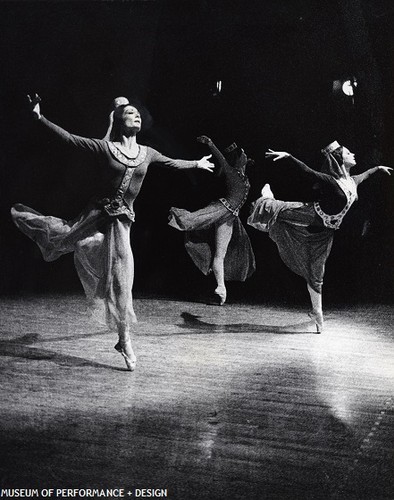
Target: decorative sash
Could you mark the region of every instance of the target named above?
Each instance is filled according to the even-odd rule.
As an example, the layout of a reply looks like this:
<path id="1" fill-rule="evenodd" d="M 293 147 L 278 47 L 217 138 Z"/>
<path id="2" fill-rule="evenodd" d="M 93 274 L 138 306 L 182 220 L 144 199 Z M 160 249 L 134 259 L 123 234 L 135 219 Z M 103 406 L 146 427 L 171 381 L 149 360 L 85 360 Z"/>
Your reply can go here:
<path id="1" fill-rule="evenodd" d="M 249 193 L 250 185 L 249 181 L 246 175 L 238 170 L 236 170 L 238 175 L 243 180 L 245 188 L 242 199 L 241 199 L 236 208 L 232 206 L 231 205 L 226 198 L 220 198 L 219 201 L 231 212 L 236 216 L 240 216 L 239 215 L 240 210 L 246 201 Z M 232 168 L 234 167 L 229 167 Z"/>
<path id="2" fill-rule="evenodd" d="M 100 203 L 103 207 L 104 211 L 111 217 L 116 217 L 120 215 L 124 215 L 134 222 L 135 218 L 135 214 L 130 208 L 124 199 L 124 194 L 127 190 L 130 184 L 135 168 L 130 167 L 126 167 L 122 180 L 114 195 L 111 199 L 109 198 L 105 198 L 100 201 Z"/>
<path id="3" fill-rule="evenodd" d="M 121 215 L 125 215 L 130 220 L 134 222 L 135 218 L 135 214 L 130 208 L 124 198 L 124 194 L 128 189 L 136 167 L 144 161 L 146 157 L 147 150 L 146 146 L 140 146 L 140 151 L 136 158 L 132 159 L 128 158 L 110 142 L 108 142 L 108 146 L 111 152 L 121 163 L 125 164 L 126 168 L 121 181 L 113 197 L 100 200 L 99 204 L 103 206 L 104 211 L 111 217 L 117 217 Z"/>
<path id="4" fill-rule="evenodd" d="M 339 229 L 343 219 L 353 203 L 357 198 L 357 187 L 352 177 L 336 179 L 335 180 L 345 194 L 347 199 L 347 202 L 344 208 L 338 214 L 330 215 L 325 213 L 321 208 L 319 202 L 314 202 L 314 208 L 316 212 L 321 218 L 325 227 L 336 230 Z"/>

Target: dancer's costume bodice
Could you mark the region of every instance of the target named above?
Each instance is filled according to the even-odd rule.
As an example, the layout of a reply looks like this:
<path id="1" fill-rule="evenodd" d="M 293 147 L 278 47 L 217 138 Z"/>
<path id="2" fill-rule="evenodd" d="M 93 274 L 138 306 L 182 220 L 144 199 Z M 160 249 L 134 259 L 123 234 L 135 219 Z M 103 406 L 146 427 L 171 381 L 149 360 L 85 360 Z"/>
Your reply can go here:
<path id="1" fill-rule="evenodd" d="M 357 199 L 357 183 L 355 180 L 359 176 L 353 177 L 343 177 L 338 179 L 330 175 L 313 170 L 302 162 L 292 156 L 290 157 L 301 169 L 306 174 L 319 183 L 319 192 L 318 199 L 314 200 L 313 204 L 316 212 L 321 219 L 324 226 L 331 229 L 339 229 L 344 217 L 347 213 L 352 205 Z"/>
<path id="2" fill-rule="evenodd" d="M 40 123 L 52 132 L 64 142 L 79 150 L 88 152 L 95 157 L 102 181 L 105 187 L 103 192 L 98 194 L 98 198 L 106 205 L 112 205 L 113 215 L 124 214 L 130 218 L 134 217 L 132 206 L 140 190 L 149 165 L 155 163 L 174 169 L 188 169 L 197 167 L 197 161 L 181 160 L 168 158 L 149 146 L 138 145 L 138 152 L 136 157 L 130 158 L 119 149 L 115 143 L 105 140 L 87 138 L 72 134 L 51 122 L 41 115 Z M 118 202 L 122 202 L 120 206 L 116 206 Z M 115 214 L 118 209 L 119 213 Z"/>
<path id="3" fill-rule="evenodd" d="M 336 214 L 328 214 L 323 211 L 318 200 L 314 202 L 314 208 L 317 214 L 320 216 L 325 227 L 337 230 L 340 226 L 345 216 L 349 210 L 351 206 L 357 199 L 357 187 L 355 182 L 352 177 L 349 177 L 345 179 L 335 179 L 339 186 L 345 194 L 347 200 L 346 204 L 340 212 Z"/>
<path id="4" fill-rule="evenodd" d="M 229 164 L 222 154 L 212 142 L 209 146 L 216 159 L 218 160 L 220 170 L 218 175 L 224 178 L 224 196 L 218 200 L 231 212 L 236 216 L 238 216 L 240 210 L 246 201 L 250 188 L 250 184 L 247 176 L 239 170 L 229 165 Z"/>

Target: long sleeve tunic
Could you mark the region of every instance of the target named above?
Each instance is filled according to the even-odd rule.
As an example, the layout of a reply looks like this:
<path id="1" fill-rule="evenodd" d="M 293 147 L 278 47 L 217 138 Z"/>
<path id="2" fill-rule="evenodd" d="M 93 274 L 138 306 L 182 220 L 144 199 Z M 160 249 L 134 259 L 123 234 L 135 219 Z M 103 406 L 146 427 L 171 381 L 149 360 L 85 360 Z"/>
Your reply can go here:
<path id="1" fill-rule="evenodd" d="M 339 213 L 344 209 L 348 202 L 348 198 L 338 182 L 333 176 L 313 170 L 301 161 L 290 155 L 291 160 L 294 161 L 304 174 L 319 184 L 319 193 L 316 200 L 319 204 L 323 212 L 327 214 L 332 215 Z M 367 178 L 378 170 L 378 167 L 374 167 L 359 175 L 351 177 L 355 184 L 357 186 Z"/>
<path id="2" fill-rule="evenodd" d="M 147 146 L 139 145 L 139 152 L 135 158 L 129 158 L 117 147 L 115 143 L 105 140 L 87 138 L 72 134 L 48 120 L 41 114 L 40 123 L 54 134 L 65 143 L 77 150 L 89 152 L 97 161 L 97 166 L 105 186 L 105 192 L 99 194 L 99 196 L 105 196 L 110 198 L 114 196 L 124 177 L 126 169 L 131 168 L 133 169 L 131 181 L 127 187 L 123 197 L 128 206 L 132 209 L 133 203 L 139 193 L 149 165 L 154 164 L 159 164 L 165 167 L 176 169 L 188 169 L 197 167 L 197 161 L 193 161 L 168 158 L 152 148 Z"/>
<path id="3" fill-rule="evenodd" d="M 378 167 L 371 168 L 362 174 L 352 177 L 337 179 L 330 175 L 313 170 L 302 162 L 291 156 L 290 159 L 294 161 L 301 170 L 305 174 L 313 181 L 319 183 L 320 190 L 314 201 L 309 203 L 277 200 L 272 198 L 262 196 L 253 204 L 251 214 L 248 220 L 248 224 L 259 230 L 268 232 L 270 237 L 277 245 L 281 258 L 288 268 L 305 279 L 312 289 L 321 294 L 325 270 L 325 265 L 331 250 L 334 236 L 334 230 L 338 229 L 344 216 L 357 195 L 357 186 L 376 171 Z"/>
<path id="4" fill-rule="evenodd" d="M 94 306 L 93 317 L 97 317 L 97 306 L 103 307 L 107 324 L 110 329 L 116 329 L 118 333 L 127 331 L 136 319 L 133 307 L 132 292 L 134 273 L 133 257 L 130 242 L 130 230 L 134 215 L 132 209 L 133 203 L 139 192 L 149 165 L 155 163 L 171 168 L 180 169 L 193 168 L 197 166 L 197 161 L 173 160 L 146 146 L 139 145 L 139 152 L 135 158 L 129 158 L 112 142 L 104 140 L 86 138 L 71 134 L 42 116 L 39 123 L 64 142 L 79 151 L 85 151 L 93 156 L 103 184 L 103 191 L 98 194 L 97 199 L 91 201 L 75 219 L 68 221 L 56 217 L 43 215 L 33 209 L 22 204 L 15 204 L 11 210 L 12 217 L 18 228 L 38 245 L 45 261 L 52 261 L 67 253 L 73 252 L 76 269 L 90 304 Z M 113 201 L 117 201 L 120 189 L 121 198 L 118 211 L 109 212 Z"/>
<path id="5" fill-rule="evenodd" d="M 243 281 L 255 271 L 255 258 L 249 238 L 239 218 L 239 211 L 246 201 L 250 185 L 247 176 L 242 172 L 231 166 L 214 144 L 210 142 L 209 146 L 212 153 L 219 162 L 218 176 L 223 182 L 222 198 L 211 202 L 205 207 L 193 212 L 178 208 L 172 207 L 170 211 L 169 225 L 177 229 L 185 232 L 185 246 L 188 253 L 195 264 L 204 274 L 208 274 L 212 268 L 212 262 L 215 252 L 214 246 L 212 243 L 215 239 L 213 235 L 218 225 L 231 222 L 232 226 L 231 238 L 229 242 L 224 260 L 224 280 L 236 280 Z"/>
<path id="6" fill-rule="evenodd" d="M 234 215 L 238 215 L 240 210 L 246 201 L 249 192 L 250 186 L 248 178 L 245 173 L 229 165 L 227 161 L 220 151 L 216 147 L 213 143 L 209 147 L 217 160 L 219 165 L 219 170 L 218 175 L 223 181 L 224 186 L 223 193 L 224 197 L 219 199 Z"/>

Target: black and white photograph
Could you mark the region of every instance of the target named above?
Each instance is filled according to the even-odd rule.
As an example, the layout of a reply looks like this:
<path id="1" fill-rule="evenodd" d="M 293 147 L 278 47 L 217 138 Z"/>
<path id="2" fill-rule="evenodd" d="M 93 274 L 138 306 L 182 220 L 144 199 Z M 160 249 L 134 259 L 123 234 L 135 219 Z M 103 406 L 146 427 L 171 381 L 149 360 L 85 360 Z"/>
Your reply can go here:
<path id="1" fill-rule="evenodd" d="M 0 498 L 164 498 L 182 500 L 394 500 L 394 3 L 390 0 L 6 0 L 0 2 L 0 137 Z"/>

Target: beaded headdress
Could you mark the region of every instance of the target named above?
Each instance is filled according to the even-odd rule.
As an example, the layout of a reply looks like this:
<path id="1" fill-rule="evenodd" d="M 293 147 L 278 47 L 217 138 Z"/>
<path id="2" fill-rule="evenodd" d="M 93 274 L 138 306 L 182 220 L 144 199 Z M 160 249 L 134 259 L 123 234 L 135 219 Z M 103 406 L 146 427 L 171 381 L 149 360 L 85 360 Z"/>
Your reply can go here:
<path id="1" fill-rule="evenodd" d="M 338 148 L 342 148 L 338 141 L 333 141 L 320 151 L 326 156 L 321 169 L 321 172 L 332 176 L 337 179 L 350 176 L 349 175 L 341 162 L 341 165 L 333 154 Z"/>
<path id="2" fill-rule="evenodd" d="M 238 147 L 236 143 L 234 141 L 233 143 L 229 145 L 229 146 L 224 149 L 224 151 L 226 154 L 231 152 L 237 149 L 238 149 Z"/>
<path id="3" fill-rule="evenodd" d="M 322 153 L 326 155 L 331 153 L 340 147 L 340 144 L 336 140 L 332 142 L 320 151 L 322 152 Z"/>
<path id="4" fill-rule="evenodd" d="M 113 100 L 112 107 L 112 109 L 109 116 L 109 123 L 107 131 L 104 137 L 102 138 L 105 140 L 110 140 L 113 127 L 114 119 L 114 112 L 117 108 L 121 106 L 125 106 L 129 104 L 129 100 L 127 98 L 123 97 L 118 97 Z"/>

